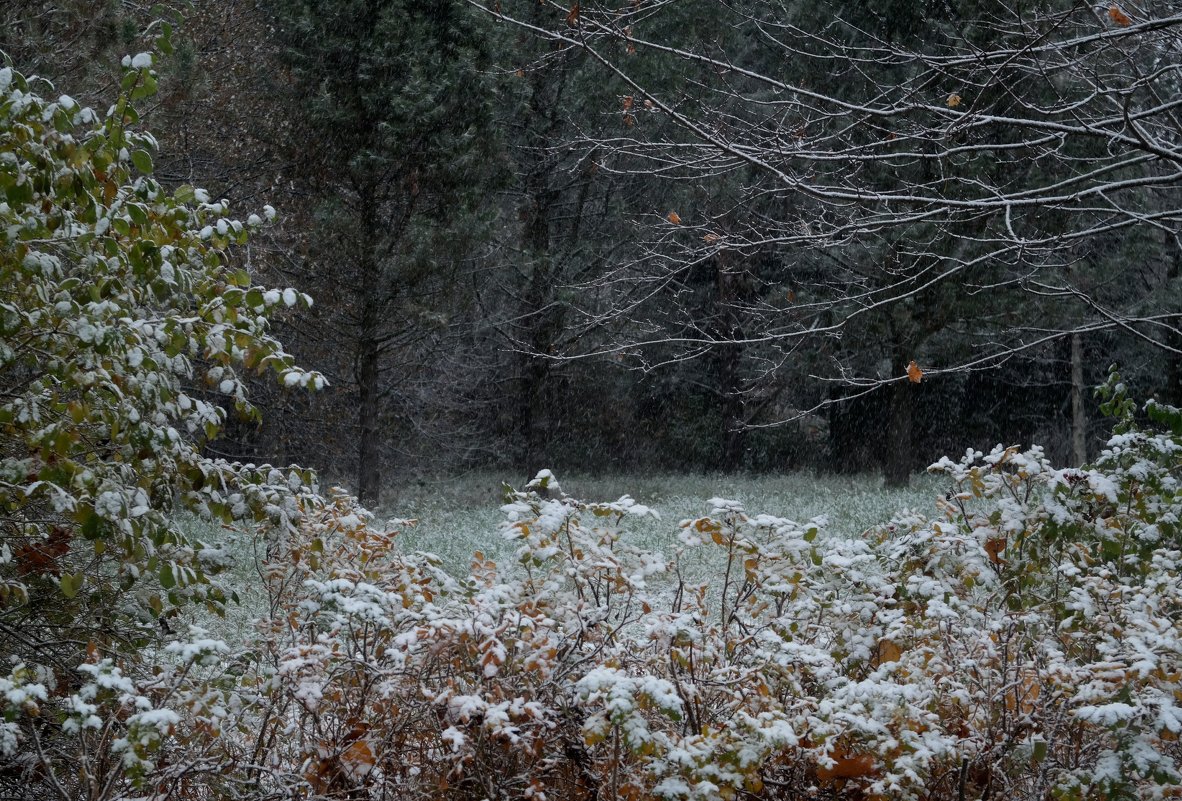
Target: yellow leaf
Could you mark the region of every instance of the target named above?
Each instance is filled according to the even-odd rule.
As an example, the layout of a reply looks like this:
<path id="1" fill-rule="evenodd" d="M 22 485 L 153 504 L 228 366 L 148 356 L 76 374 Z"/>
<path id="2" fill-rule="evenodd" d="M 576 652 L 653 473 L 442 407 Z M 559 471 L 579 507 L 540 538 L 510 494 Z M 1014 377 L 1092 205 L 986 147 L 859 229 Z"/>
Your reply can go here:
<path id="1" fill-rule="evenodd" d="M 958 93 L 954 92 L 948 96 L 946 103 L 947 102 L 948 107 L 953 108 L 959 106 L 962 100 L 961 96 Z"/>

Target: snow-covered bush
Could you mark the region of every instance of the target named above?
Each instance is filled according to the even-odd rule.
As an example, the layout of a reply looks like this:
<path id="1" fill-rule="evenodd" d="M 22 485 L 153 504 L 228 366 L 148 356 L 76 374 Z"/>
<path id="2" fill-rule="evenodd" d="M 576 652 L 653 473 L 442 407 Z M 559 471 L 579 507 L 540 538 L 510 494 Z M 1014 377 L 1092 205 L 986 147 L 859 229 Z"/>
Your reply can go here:
<path id="1" fill-rule="evenodd" d="M 1146 432 L 1133 426 L 1130 404 L 1115 380 L 1107 389 L 1119 429 L 1093 468 L 1053 470 L 1039 449 L 1000 448 L 933 465 L 951 483 L 933 518 L 907 512 L 855 540 L 826 534 L 823 519 L 804 523 L 748 513 L 732 501 L 713 499 L 708 516 L 680 524 L 680 552 L 670 560 L 627 546 L 627 521 L 650 512 L 627 498 L 605 505 L 565 497 L 548 474 L 508 500 L 503 534 L 518 543 L 518 563 L 506 571 L 477 553 L 468 576 L 453 581 L 429 555 L 405 555 L 346 503 L 304 526 L 270 576 L 274 609 L 255 663 L 270 716 L 262 731 L 287 769 L 274 772 L 272 789 L 326 797 L 727 799 L 743 797 L 1020 798 L 1168 798 L 1179 784 L 1177 735 L 1182 728 L 1182 559 L 1178 529 L 1182 413 L 1153 403 L 1148 413 L 1171 430 Z M 697 582 L 679 574 L 680 554 L 699 548 L 719 549 L 719 573 Z"/>
<path id="2" fill-rule="evenodd" d="M 0 785 L 26 797 L 121 798 L 134 783 L 145 789 L 182 766 L 161 762 L 184 716 L 194 720 L 221 715 L 211 690 L 195 678 L 226 647 L 200 635 L 171 634 L 182 606 L 198 603 L 218 612 L 234 593 L 216 579 L 225 556 L 171 523 L 179 507 L 213 520 L 259 522 L 282 530 L 312 478 L 304 471 L 230 464 L 203 456 L 202 445 L 218 433 L 228 405 L 250 415 L 240 371 L 270 371 L 286 384 L 318 385 L 321 377 L 299 370 L 266 328 L 273 307 L 308 302 L 299 292 L 258 288 L 227 250 L 246 241 L 249 227 L 230 217 L 227 205 L 190 186 L 169 191 L 151 177 L 155 140 L 139 128 L 133 102 L 152 93 L 156 80 L 149 53 L 126 59 L 121 94 L 104 116 L 66 97 L 42 97 L 52 86 L 0 68 L 0 647 L 4 721 L 0 726 Z M 201 770 L 202 748 L 195 748 L 188 769 Z"/>

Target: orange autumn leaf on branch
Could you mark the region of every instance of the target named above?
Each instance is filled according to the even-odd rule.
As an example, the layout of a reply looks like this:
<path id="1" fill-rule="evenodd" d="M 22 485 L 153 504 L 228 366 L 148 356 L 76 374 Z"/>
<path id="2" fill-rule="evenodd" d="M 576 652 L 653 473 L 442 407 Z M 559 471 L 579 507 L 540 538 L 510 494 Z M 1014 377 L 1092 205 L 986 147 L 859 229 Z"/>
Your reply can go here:
<path id="1" fill-rule="evenodd" d="M 1006 560 L 1000 556 L 1007 546 L 1007 538 L 1004 537 L 988 538 L 985 543 L 984 548 L 991 562 L 998 565 L 1005 564 Z"/>
<path id="2" fill-rule="evenodd" d="M 675 211 L 670 211 L 666 218 L 669 222 L 676 225 L 680 225 L 682 221 L 679 214 Z"/>
<path id="3" fill-rule="evenodd" d="M 1111 21 L 1115 24 L 1122 27 L 1128 27 L 1132 22 L 1131 17 L 1127 14 L 1118 6 L 1114 4 L 1109 7 L 1108 11 L 1108 15 Z"/>
<path id="4" fill-rule="evenodd" d="M 908 365 L 906 369 L 906 375 L 911 382 L 917 384 L 921 382 L 924 374 L 913 359 Z"/>
<path id="5" fill-rule="evenodd" d="M 580 5 L 576 2 L 572 6 L 566 18 L 567 25 L 571 27 L 576 27 L 578 24 L 580 13 Z"/>

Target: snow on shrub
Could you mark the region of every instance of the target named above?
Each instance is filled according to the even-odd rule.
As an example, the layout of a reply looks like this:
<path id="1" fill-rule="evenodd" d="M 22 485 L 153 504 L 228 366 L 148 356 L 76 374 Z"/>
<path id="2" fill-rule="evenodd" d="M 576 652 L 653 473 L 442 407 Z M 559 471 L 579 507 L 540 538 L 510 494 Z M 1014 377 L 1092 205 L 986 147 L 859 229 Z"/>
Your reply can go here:
<path id="1" fill-rule="evenodd" d="M 1053 469 L 1040 449 L 999 448 L 932 465 L 950 481 L 933 517 L 906 512 L 857 540 L 830 536 L 821 521 L 803 523 L 747 512 L 736 503 L 714 498 L 709 515 L 679 525 L 681 550 L 670 559 L 632 548 L 623 536 L 630 518 L 650 513 L 629 498 L 603 505 L 555 494 L 552 479 L 508 498 L 503 535 L 518 543 L 517 564 L 504 570 L 477 553 L 468 576 L 455 582 L 428 555 L 399 553 L 394 536 L 356 519 L 345 498 L 302 534 L 271 574 L 274 601 L 263 660 L 272 679 L 266 694 L 273 729 L 294 732 L 282 755 L 302 793 L 441 798 L 791 798 L 805 795 L 899 798 L 1167 797 L 1176 792 L 1182 710 L 1182 594 L 1178 523 L 1182 413 L 1153 403 L 1147 409 L 1168 431 L 1138 430 L 1118 381 L 1106 389 L 1119 425 L 1108 447 L 1090 469 Z M 699 583 L 680 575 L 679 555 L 697 548 L 719 549 L 720 572 Z"/>
<path id="2" fill-rule="evenodd" d="M 732 500 L 712 499 L 706 516 L 679 524 L 669 557 L 630 545 L 628 525 L 653 513 L 630 498 L 592 504 L 568 497 L 548 471 L 506 499 L 503 535 L 516 545 L 516 563 L 505 567 L 476 552 L 467 575 L 454 579 L 432 555 L 402 553 L 396 538 L 344 493 L 316 494 L 307 471 L 226 464 L 201 454 L 225 413 L 184 389 L 193 380 L 249 413 L 239 372 L 267 369 L 286 385 L 318 386 L 266 332 L 268 311 L 301 301 L 298 292 L 258 288 L 225 252 L 247 232 L 204 192 L 184 187 L 170 194 L 151 178 L 153 138 L 137 130 L 131 101 L 152 91 L 151 59 L 129 59 L 122 96 L 104 120 L 67 98 L 46 102 L 12 69 L 0 69 L 0 367 L 9 383 L 0 410 L 0 609 L 9 662 L 0 678 L 0 780 L 49 797 L 126 798 L 726 799 L 739 798 L 1158 798 L 1178 795 L 1182 723 L 1182 539 L 1179 532 L 1182 412 L 1153 402 L 1144 411 L 1156 428 L 1141 427 L 1117 377 L 1101 390 L 1116 431 L 1093 467 L 1055 470 L 1039 449 L 999 448 L 932 465 L 950 484 L 933 517 L 907 512 L 855 539 L 829 534 L 822 519 L 802 523 L 748 512 Z M 234 647 L 195 629 L 175 634 L 186 603 L 220 611 L 235 593 L 215 575 L 230 559 L 171 523 L 178 506 L 219 521 L 257 524 L 269 547 L 259 574 L 269 600 L 254 634 Z M 695 581 L 682 561 L 720 565 L 717 573 Z M 704 548 L 718 558 L 687 560 Z"/>

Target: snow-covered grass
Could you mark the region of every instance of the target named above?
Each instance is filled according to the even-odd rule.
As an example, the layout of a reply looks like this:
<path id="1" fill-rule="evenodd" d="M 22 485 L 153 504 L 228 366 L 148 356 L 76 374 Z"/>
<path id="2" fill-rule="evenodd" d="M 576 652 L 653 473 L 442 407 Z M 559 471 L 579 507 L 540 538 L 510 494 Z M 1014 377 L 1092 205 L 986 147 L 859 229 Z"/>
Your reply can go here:
<path id="1" fill-rule="evenodd" d="M 801 473 L 756 476 L 709 474 L 620 474 L 611 476 L 557 475 L 564 493 L 584 501 L 613 501 L 625 494 L 659 512 L 660 518 L 629 519 L 626 538 L 637 546 L 670 554 L 677 546 L 676 534 L 680 520 L 701 517 L 709 512 L 708 499 L 719 497 L 739 501 L 748 511 L 804 521 L 821 516 L 828 517 L 827 532 L 855 536 L 906 508 L 931 514 L 937 495 L 945 489 L 940 479 L 918 474 L 907 489 L 886 489 L 876 475 L 838 476 Z M 466 573 L 473 552 L 480 551 L 500 564 L 510 559 L 517 545 L 499 536 L 504 475 L 489 472 L 473 472 L 456 477 L 389 488 L 378 518 L 414 518 L 418 523 L 402 528 L 402 549 L 428 551 L 439 555 L 451 573 Z"/>
<path id="2" fill-rule="evenodd" d="M 721 497 L 740 502 L 749 513 L 774 515 L 803 522 L 822 516 L 828 520 L 825 530 L 831 535 L 856 537 L 904 509 L 933 514 L 936 497 L 946 489 L 940 479 L 922 474 L 914 476 L 909 489 L 886 489 L 877 475 L 835 476 L 800 472 L 777 475 L 669 474 L 557 475 L 564 493 L 584 501 L 614 501 L 626 494 L 657 512 L 660 517 L 629 517 L 625 522 L 624 541 L 671 558 L 678 549 L 678 522 L 709 514 L 709 499 Z M 425 551 L 439 555 L 446 570 L 457 577 L 467 575 L 473 554 L 478 551 L 510 570 L 519 544 L 501 537 L 504 473 L 480 472 L 387 488 L 377 520 L 415 519 L 415 524 L 398 526 L 402 551 Z M 267 601 L 258 567 L 266 547 L 248 535 L 187 516 L 179 521 L 189 534 L 209 544 L 226 548 L 233 556 L 232 568 L 221 579 L 238 593 L 240 603 L 228 605 L 226 618 L 218 618 L 200 609 L 187 610 L 190 620 L 229 640 L 238 641 L 251 636 L 251 621 L 263 612 Z M 705 581 L 721 566 L 712 561 L 722 557 L 718 549 L 695 549 L 681 556 L 682 577 L 691 582 Z"/>

